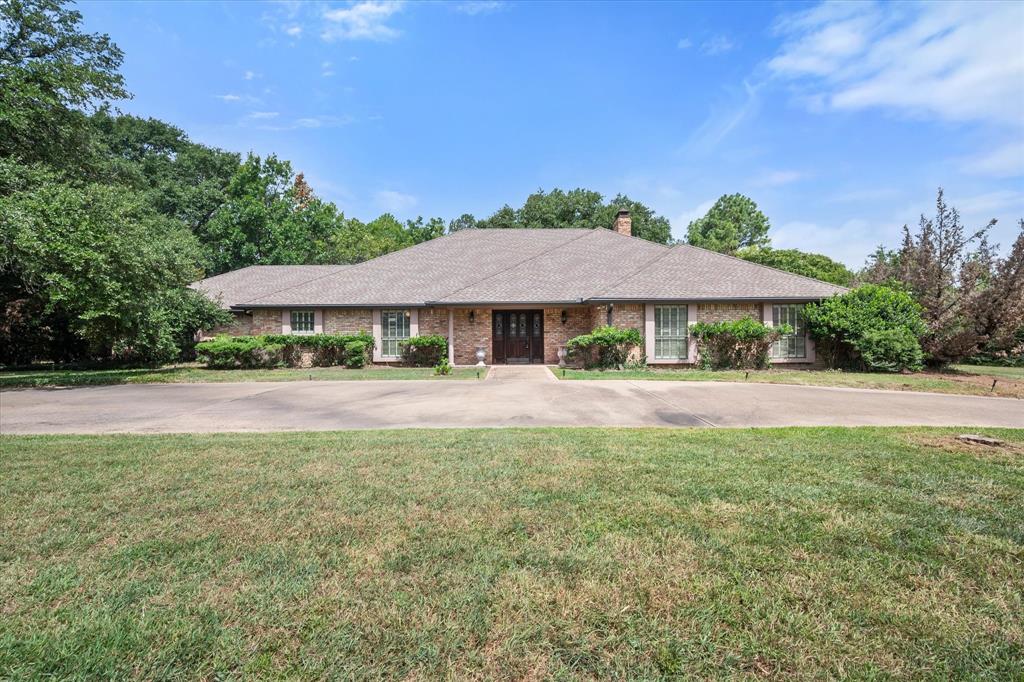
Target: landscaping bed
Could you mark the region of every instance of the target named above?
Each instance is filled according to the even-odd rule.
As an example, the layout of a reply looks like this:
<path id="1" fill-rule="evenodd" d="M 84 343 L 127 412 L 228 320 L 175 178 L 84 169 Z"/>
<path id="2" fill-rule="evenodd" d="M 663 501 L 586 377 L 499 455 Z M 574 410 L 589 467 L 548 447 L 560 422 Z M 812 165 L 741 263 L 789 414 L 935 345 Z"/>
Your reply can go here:
<path id="1" fill-rule="evenodd" d="M 153 436 L 0 437 L 0 678 L 194 678 L 393 679 L 480 678 L 634 679 L 731 677 L 1021 679 L 1024 669 L 1024 430 L 984 430 L 1002 446 L 971 445 L 955 440 L 960 429 L 758 429 L 754 430 L 527 429 Z"/>

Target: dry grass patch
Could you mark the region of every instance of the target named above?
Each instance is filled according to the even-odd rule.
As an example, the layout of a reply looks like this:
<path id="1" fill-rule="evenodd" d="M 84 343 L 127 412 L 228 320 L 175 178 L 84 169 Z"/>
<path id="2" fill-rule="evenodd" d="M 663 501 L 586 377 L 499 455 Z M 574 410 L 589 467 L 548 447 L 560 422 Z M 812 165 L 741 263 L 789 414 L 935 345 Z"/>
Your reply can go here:
<path id="1" fill-rule="evenodd" d="M 1024 672 L 1024 431 L 992 430 L 1013 453 L 988 456 L 951 439 L 960 431 L 929 429 L 784 429 L 762 430 L 523 429 L 501 430 L 0 438 L 0 678 L 93 678 L 594 679 L 846 677 L 1019 678 Z"/>

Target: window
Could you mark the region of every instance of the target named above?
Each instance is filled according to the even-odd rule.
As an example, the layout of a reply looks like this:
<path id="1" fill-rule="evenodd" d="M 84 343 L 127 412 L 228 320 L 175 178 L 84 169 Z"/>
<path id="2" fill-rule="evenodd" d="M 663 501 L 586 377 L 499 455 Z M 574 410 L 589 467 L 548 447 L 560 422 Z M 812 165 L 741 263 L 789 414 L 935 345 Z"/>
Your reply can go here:
<path id="1" fill-rule="evenodd" d="M 773 344 L 771 356 L 775 358 L 806 358 L 806 333 L 805 324 L 802 314 L 803 305 L 773 305 L 773 326 L 789 325 L 793 330 L 792 334 L 784 335 Z"/>
<path id="2" fill-rule="evenodd" d="M 290 312 L 290 326 L 292 334 L 314 333 L 315 329 L 314 311 L 304 311 L 294 310 Z"/>
<path id="3" fill-rule="evenodd" d="M 655 306 L 654 312 L 655 320 L 655 359 L 663 359 L 685 360 L 688 356 L 687 319 L 687 306 Z"/>
<path id="4" fill-rule="evenodd" d="M 410 338 L 410 313 L 406 310 L 386 310 L 381 312 L 381 353 L 383 357 L 396 358 L 400 356 L 399 341 Z"/>

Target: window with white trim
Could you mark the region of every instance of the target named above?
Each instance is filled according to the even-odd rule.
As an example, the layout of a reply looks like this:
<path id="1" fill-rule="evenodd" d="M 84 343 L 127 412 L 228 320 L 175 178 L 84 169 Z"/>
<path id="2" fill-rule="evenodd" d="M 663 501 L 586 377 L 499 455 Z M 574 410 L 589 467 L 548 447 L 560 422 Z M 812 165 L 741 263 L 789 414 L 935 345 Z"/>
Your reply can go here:
<path id="1" fill-rule="evenodd" d="M 806 327 L 802 312 L 803 308 L 802 304 L 796 305 L 773 305 L 773 326 L 789 325 L 792 329 L 793 333 L 781 336 L 772 346 L 771 357 L 783 359 L 788 358 L 805 358 L 807 353 L 806 348 Z"/>
<path id="2" fill-rule="evenodd" d="M 315 316 L 314 311 L 292 310 L 290 313 L 290 325 L 291 333 L 296 334 L 312 334 L 315 330 Z"/>
<path id="3" fill-rule="evenodd" d="M 687 305 L 679 306 L 655 306 L 654 310 L 655 332 L 655 359 L 662 359 L 685 360 L 688 355 L 688 346 Z"/>
<path id="4" fill-rule="evenodd" d="M 400 356 L 400 349 L 399 342 L 410 337 L 410 322 L 411 316 L 409 310 L 383 310 L 381 314 L 381 353 L 383 357 L 396 358 Z"/>

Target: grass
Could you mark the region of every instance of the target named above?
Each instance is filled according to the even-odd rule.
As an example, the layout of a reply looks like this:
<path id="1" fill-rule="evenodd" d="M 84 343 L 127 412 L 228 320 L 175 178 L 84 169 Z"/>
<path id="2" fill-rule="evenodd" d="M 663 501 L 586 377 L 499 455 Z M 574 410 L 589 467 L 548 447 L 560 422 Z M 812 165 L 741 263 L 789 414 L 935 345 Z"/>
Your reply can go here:
<path id="1" fill-rule="evenodd" d="M 951 365 L 954 370 L 967 374 L 1000 377 L 1020 381 L 1024 381 L 1024 367 L 1001 366 L 991 365 L 974 365 L 962 364 L 960 365 Z"/>
<path id="2" fill-rule="evenodd" d="M 435 375 L 433 368 L 393 367 L 369 367 L 361 369 L 347 369 L 339 367 L 216 370 L 196 365 L 182 365 L 151 369 L 111 369 L 0 371 L 0 388 L 100 385 L 139 383 L 191 383 L 304 381 L 311 380 L 404 380 L 415 379 L 444 380 L 477 378 L 476 368 L 455 368 L 450 376 Z"/>
<path id="3" fill-rule="evenodd" d="M 412 679 L 461 678 L 650 679 L 684 677 L 1019 679 L 1024 675 L 1024 430 L 985 430 L 1009 443 L 1000 449 L 960 444 L 947 429 L 817 429 L 756 430 L 565 429 L 412 431 L 189 436 L 45 436 L 0 438 L 0 678 L 221 678 Z"/>
<path id="4" fill-rule="evenodd" d="M 738 370 L 726 370 L 714 371 L 694 369 L 601 370 L 554 370 L 557 377 L 568 380 L 663 380 L 686 381 L 745 381 L 749 382 L 931 392 L 956 394 L 1024 398 L 1024 378 L 1015 378 L 1012 373 L 998 374 L 987 370 L 1017 369 L 1007 368 L 972 367 L 972 371 L 926 372 L 911 374 L 894 374 L 851 372 L 832 370 L 793 370 L 779 369 L 742 371 Z M 993 391 L 992 379 L 999 379 Z M 966 366 L 956 366 L 958 370 Z"/>

